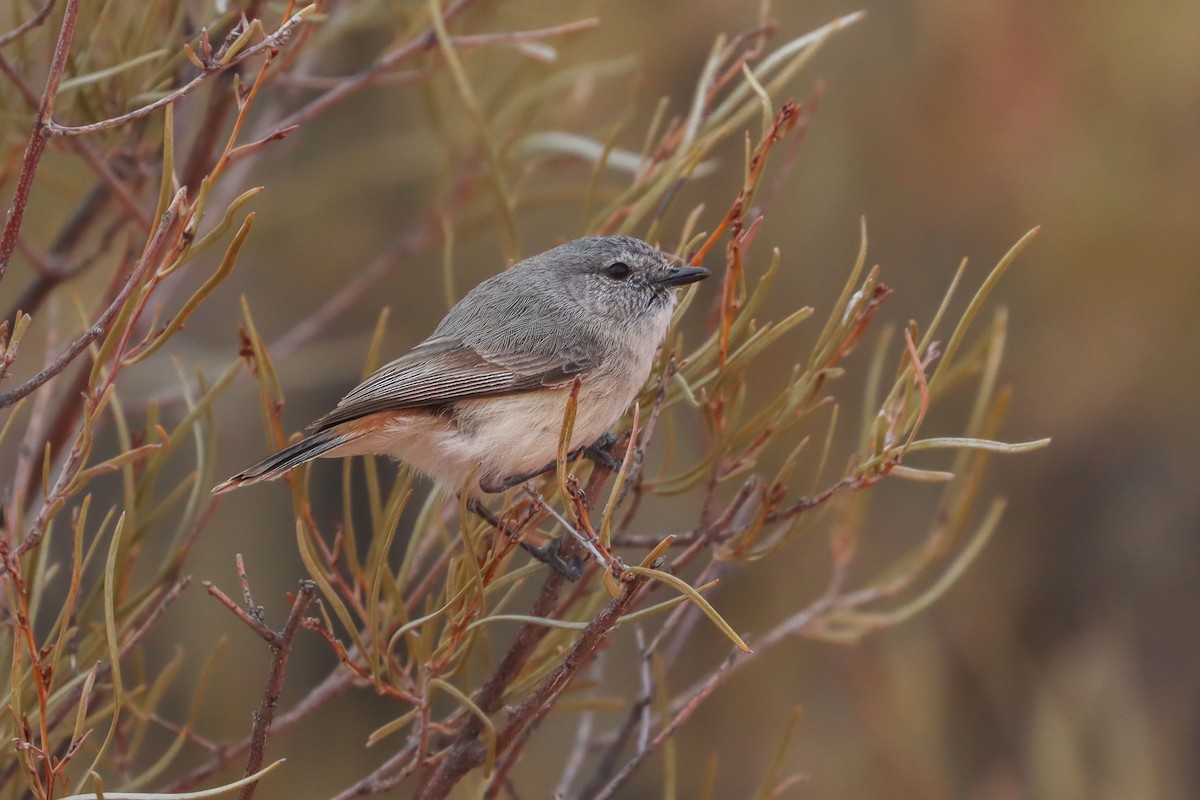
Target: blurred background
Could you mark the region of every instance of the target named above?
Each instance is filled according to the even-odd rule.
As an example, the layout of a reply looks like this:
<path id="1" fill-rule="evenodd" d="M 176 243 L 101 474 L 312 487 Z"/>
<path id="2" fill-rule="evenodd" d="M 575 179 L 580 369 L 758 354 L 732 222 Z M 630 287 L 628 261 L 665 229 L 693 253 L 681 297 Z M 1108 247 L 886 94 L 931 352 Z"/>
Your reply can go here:
<path id="1" fill-rule="evenodd" d="M 772 246 L 784 253 L 774 314 L 808 303 L 822 315 L 835 299 L 858 247 L 860 217 L 866 218 L 870 256 L 894 291 L 880 322 L 928 321 L 962 256 L 970 258 L 969 287 L 1028 229 L 1042 229 L 992 297 L 1010 313 L 1003 379 L 1017 390 L 1000 437 L 1010 441 L 1054 437 L 1048 450 L 993 460 L 986 491 L 1010 498 L 1000 531 L 962 580 L 928 612 L 851 647 L 797 639 L 742 672 L 698 712 L 678 736 L 682 797 L 694 795 L 705 760 L 718 753 L 716 797 L 748 796 L 797 707 L 802 713 L 783 770 L 806 775 L 795 794 L 817 798 L 1180 798 L 1200 796 L 1200 431 L 1196 422 L 1200 348 L 1193 321 L 1200 282 L 1200 5 L 1191 0 L 1154 3 L 907 0 L 775 2 L 776 43 L 861 8 L 867 19 L 833 38 L 793 85 L 793 96 L 806 101 L 820 83 L 820 101 L 794 169 L 773 201 L 755 246 L 759 267 Z M 244 294 L 267 341 L 291 329 L 420 217 L 450 197 L 434 102 L 419 86 L 383 85 L 367 90 L 278 143 L 245 180 L 268 187 L 236 272 L 186 333 L 199 361 L 225 365 L 237 350 L 233 327 Z M 634 56 L 633 71 L 587 83 L 559 125 L 603 139 L 624 119 L 619 145 L 637 150 L 660 95 L 682 114 L 715 35 L 753 26 L 758 4 L 708 0 L 574 3 L 522 2 L 475 17 L 495 31 L 544 26 L 596 13 L 604 24 L 563 44 L 563 57 L 579 63 Z M 426 335 L 446 309 L 440 244 L 410 257 L 319 338 L 277 364 L 289 399 L 284 422 L 296 431 L 329 407 L 356 379 L 380 309 L 391 307 L 384 354 L 398 354 Z M 301 576 L 285 489 L 257 486 L 225 501 L 193 561 L 193 574 L 235 588 L 232 553 L 243 552 L 267 609 Z M 713 600 L 740 630 L 762 630 L 824 589 L 829 547 L 816 538 L 732 580 Z M 889 552 L 924 535 L 937 488 L 880 486 L 862 547 Z M 219 403 L 221 471 L 232 472 L 266 452 L 254 389 L 243 383 Z M 497 225 L 484 214 L 475 227 L 457 232 L 453 250 L 458 294 L 504 265 Z M 250 635 L 197 589 L 175 606 L 163 643 L 185 630 L 202 642 L 228 633 L 241 654 Z M 579 233 L 580 208 L 550 199 L 520 216 L 521 247 L 526 256 Z M 693 185 L 679 207 L 708 202 L 700 227 L 708 230 L 741 185 L 741 149 L 735 139 L 714 174 Z M 345 34 L 321 70 L 343 75 L 363 66 L 387 45 L 390 33 L 365 27 Z M 254 652 L 255 660 L 221 666 L 220 683 L 233 708 L 254 708 L 267 654 Z M 379 757 L 365 752 L 328 773 L 309 774 L 291 796 L 326 796 Z M 482 52 L 465 60 L 483 95 L 502 90 L 504 56 Z M 543 736 L 522 768 L 534 788 L 544 759 L 547 792 L 560 767 L 553 736 Z M 325 674 L 329 655 L 316 643 L 294 662 L 294 684 Z M 782 377 L 817 331 L 811 322 L 774 352 Z M 660 796 L 662 766 L 652 760 L 623 796 Z M 325 717 L 354 742 L 388 716 Z M 681 671 L 677 687 L 712 667 L 723 651 L 716 639 Z M 318 752 L 329 729 L 277 745 L 292 757 Z M 245 716 L 207 722 L 215 737 L 245 731 Z M 855 420 L 855 374 L 837 390 Z M 946 434 L 963 414 L 950 407 L 933 423 Z M 337 468 L 317 472 L 336 500 Z M 846 366 L 861 376 L 868 353 L 857 353 Z M 854 448 L 848 425 L 838 453 Z M 868 556 L 855 579 L 873 575 Z"/>

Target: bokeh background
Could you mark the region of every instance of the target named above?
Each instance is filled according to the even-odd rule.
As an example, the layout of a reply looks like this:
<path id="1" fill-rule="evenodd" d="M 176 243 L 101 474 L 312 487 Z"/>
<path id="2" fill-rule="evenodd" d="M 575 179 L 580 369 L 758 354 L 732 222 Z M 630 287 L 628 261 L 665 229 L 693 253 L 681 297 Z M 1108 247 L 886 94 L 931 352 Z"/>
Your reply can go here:
<path id="1" fill-rule="evenodd" d="M 709 754 L 719 754 L 717 797 L 748 796 L 796 708 L 803 710 L 784 768 L 807 776 L 796 793 L 814 798 L 1180 798 L 1200 796 L 1200 426 L 1197 422 L 1200 352 L 1194 321 L 1200 281 L 1200 4 L 1006 0 L 807 1 L 775 3 L 779 41 L 861 8 L 867 20 L 835 37 L 794 84 L 795 97 L 807 99 L 819 80 L 822 97 L 794 170 L 774 202 L 755 247 L 779 246 L 784 255 L 776 312 L 806 304 L 828 310 L 857 251 L 860 216 L 867 218 L 871 260 L 896 291 L 880 321 L 928 320 L 961 257 L 971 258 L 973 284 L 1030 227 L 1042 230 L 1001 284 L 990 307 L 1008 307 L 1010 335 L 1002 377 L 1017 390 L 1001 436 L 1012 441 L 1052 436 L 1049 450 L 994 461 L 987 489 L 1011 500 L 1001 530 L 964 578 L 927 613 L 849 647 L 798 639 L 744 671 L 695 716 L 678 737 L 686 797 Z M 226 364 L 238 345 L 232 329 L 244 294 L 267 340 L 293 326 L 445 194 L 433 109 L 419 87 L 383 86 L 365 92 L 280 143 L 247 180 L 268 186 L 257 224 L 234 275 L 186 333 L 199 361 Z M 758 3 L 717 0 L 596 3 L 521 2 L 492 17 L 498 29 L 540 26 L 597 13 L 604 23 L 563 50 L 573 60 L 635 55 L 633 76 L 599 81 L 571 127 L 603 137 L 617 118 L 628 120 L 622 144 L 636 149 L 658 96 L 669 95 L 682 113 L 714 36 L 752 25 Z M 412 257 L 314 343 L 278 364 L 289 402 L 284 419 L 294 431 L 322 412 L 356 379 L 380 308 L 392 308 L 385 349 L 396 354 L 425 336 L 445 310 L 439 249 Z M 258 487 L 225 502 L 193 564 L 193 574 L 235 587 L 231 553 L 244 552 L 263 603 L 301 577 L 285 490 Z M 828 547 L 816 542 L 788 551 L 726 587 L 714 600 L 739 629 L 760 631 L 824 587 Z M 863 547 L 893 551 L 923 534 L 936 491 L 881 486 Z M 231 472 L 261 455 L 266 445 L 252 387 L 243 384 L 220 402 L 220 463 Z M 185 630 L 194 642 L 230 634 L 240 655 L 250 635 L 197 589 L 175 607 L 163 643 Z M 207 724 L 231 737 L 245 730 L 267 656 L 255 655 L 220 667 L 221 707 L 248 711 Z M 459 286 L 470 286 L 502 265 L 497 229 L 487 220 L 454 243 Z M 551 205 L 521 217 L 522 244 L 529 254 L 578 233 L 578 208 Z M 304 759 L 331 734 L 359 741 L 378 721 L 370 710 L 319 719 L 315 735 L 287 739 L 277 751 Z M 688 197 L 722 209 L 740 185 L 740 149 L 733 147 Z M 376 759 L 369 753 L 310 772 L 283 797 L 326 796 Z M 323 69 L 335 75 L 361 67 L 388 40 L 365 28 L 345 38 Z M 327 656 L 316 645 L 294 663 L 296 684 L 328 670 Z M 655 760 L 625 792 L 627 797 L 660 796 L 661 766 Z M 522 768 L 532 776 L 543 758 L 551 782 L 560 763 L 549 735 Z M 815 329 L 782 344 L 775 357 L 783 375 Z M 719 658 L 719 642 L 695 653 L 697 675 Z M 853 382 L 838 390 L 855 411 Z"/>

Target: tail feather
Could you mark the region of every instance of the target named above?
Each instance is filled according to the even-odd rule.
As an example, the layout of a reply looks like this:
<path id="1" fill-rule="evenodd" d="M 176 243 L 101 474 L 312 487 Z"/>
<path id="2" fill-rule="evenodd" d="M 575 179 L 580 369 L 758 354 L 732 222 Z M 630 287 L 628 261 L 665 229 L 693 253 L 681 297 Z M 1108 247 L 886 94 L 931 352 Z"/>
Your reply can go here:
<path id="1" fill-rule="evenodd" d="M 301 464 L 326 454 L 337 447 L 355 438 L 355 434 L 340 433 L 330 430 L 314 434 L 271 455 L 215 487 L 211 490 L 212 494 L 220 494 L 242 486 L 279 478 L 283 474 Z"/>

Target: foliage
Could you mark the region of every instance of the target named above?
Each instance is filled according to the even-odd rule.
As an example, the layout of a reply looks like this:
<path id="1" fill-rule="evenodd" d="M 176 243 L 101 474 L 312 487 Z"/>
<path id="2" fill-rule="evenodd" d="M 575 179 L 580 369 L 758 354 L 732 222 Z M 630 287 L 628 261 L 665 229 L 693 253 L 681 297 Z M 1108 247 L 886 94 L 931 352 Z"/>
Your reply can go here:
<path id="1" fill-rule="evenodd" d="M 546 714 L 569 705 L 579 716 L 578 739 L 562 764 L 561 795 L 611 798 L 652 753 L 664 752 L 668 792 L 674 792 L 673 733 L 732 674 L 792 636 L 849 641 L 923 610 L 957 580 L 999 523 L 1002 501 L 974 513 L 982 474 L 990 454 L 1021 452 L 1044 444 L 995 441 L 1009 395 L 998 378 L 1006 331 L 1002 310 L 980 337 L 968 332 L 988 293 L 1030 236 L 1002 258 L 951 325 L 951 308 L 966 262 L 928 324 L 875 335 L 857 452 L 833 453 L 842 361 L 864 341 L 890 290 L 867 264 L 866 231 L 843 291 L 783 388 L 765 397 L 748 382 L 816 312 L 802 307 L 774 322 L 760 319 L 784 257 L 752 247 L 771 200 L 765 184 L 790 168 L 813 104 L 777 100 L 823 44 L 857 15 L 777 45 L 767 15 L 746 34 L 715 41 L 686 113 L 670 120 L 663 102 L 636 153 L 583 133 L 541 130 L 542 112 L 579 82 L 621 65 L 557 64 L 557 44 L 599 24 L 593 18 L 519 33 L 478 33 L 472 0 L 425 8 L 398 22 L 383 4 L 248 4 L 216 14 L 207 5 L 46 3 L 0 40 L 6 114 L 31 124 L 23 156 L 7 177 L 14 198 L 0 246 L 0 278 L 18 252 L 34 275 L 1 324 L 2 444 L 8 448 L 2 540 L 7 671 L 0 797 L 100 796 L 125 797 L 154 787 L 162 798 L 222 780 L 248 798 L 271 740 L 352 692 L 374 692 L 397 711 L 368 741 L 391 754 L 338 796 L 351 797 L 408 785 L 419 798 L 444 797 L 460 782 L 492 797 L 518 783 L 514 769 Z M 253 726 L 242 743 L 213 744 L 193 727 L 206 679 L 191 690 L 191 711 L 182 722 L 161 711 L 184 655 L 153 676 L 137 668 L 145 638 L 188 584 L 188 557 L 216 510 L 213 401 L 236 380 L 254 376 L 268 430 L 283 445 L 283 390 L 272 361 L 298 351 L 405 256 L 443 246 L 450 295 L 455 237 L 496 218 L 508 257 L 522 256 L 521 219 L 536 202 L 542 194 L 577 200 L 588 232 L 623 232 L 658 241 L 692 263 L 723 264 L 705 338 L 689 344 L 679 319 L 704 314 L 696 286 L 686 294 L 650 381 L 617 430 L 620 470 L 561 458 L 558 472 L 509 492 L 484 514 L 366 460 L 364 481 L 345 463 L 342 519 L 322 522 L 311 510 L 307 469 L 291 475 L 297 548 L 308 571 L 278 632 L 267 625 L 239 562 L 245 607 L 210 583 L 207 590 L 272 649 L 272 665 Z M 179 334 L 233 269 L 254 223 L 258 189 L 244 187 L 245 171 L 276 143 L 368 85 L 386 81 L 423 82 L 437 116 L 454 151 L 447 197 L 293 331 L 269 343 L 256 330 L 252 295 L 243 305 L 241 354 L 213 380 L 189 364 Z M 833 563 L 826 590 L 760 635 L 743 638 L 721 614 L 717 582 L 819 531 L 829 537 Z M 873 580 L 850 586 L 870 488 L 886 477 L 944 484 L 943 497 L 923 543 Z M 95 182 L 48 247 L 20 229 L 47 148 L 95 174 Z M 718 219 L 698 205 L 677 221 L 672 206 L 729 140 L 745 134 L 743 186 Z M 307 68 L 365 18 L 397 26 L 393 46 L 360 73 L 322 83 Z M 613 704 L 596 657 L 613 636 L 636 632 L 642 693 L 619 703 L 626 719 L 611 732 L 595 731 L 595 711 Z M 323 639 L 340 660 L 338 668 L 281 714 L 276 712 L 294 639 L 303 630 Z M 703 618 L 730 640 L 731 652 L 689 688 L 669 687 L 671 672 Z M 512 50 L 520 90 L 482 97 L 471 57 L 483 49 Z M 960 437 L 922 437 L 922 424 L 948 394 L 972 387 L 974 408 Z M 178 369 L 177 403 L 147 402 L 127 389 L 128 374 L 160 366 L 169 354 Z M 646 530 L 643 511 L 655 497 L 685 496 L 695 520 L 670 535 Z M 560 559 L 586 558 L 580 580 L 518 557 L 519 544 L 556 540 Z M 92 307 L 68 300 L 74 275 L 110 269 L 108 293 Z M 39 39 L 56 43 L 40 97 L 34 89 Z M 925 449 L 955 452 L 945 470 L 910 464 Z M 793 780 L 764 774 L 758 796 L 773 797 Z M 41 372 L 28 342 L 35 329 L 50 342 Z M 677 455 L 698 426 L 704 448 L 695 460 Z M 207 758 L 188 774 L 176 765 L 186 750 Z M 188 641 L 188 658 L 212 649 L 209 642 Z M 588 180 L 557 165 L 588 163 Z M 381 350 L 382 318 L 366 367 Z M 575 409 L 564 407 L 564 448 Z M 298 103 L 296 87 L 318 90 Z"/>

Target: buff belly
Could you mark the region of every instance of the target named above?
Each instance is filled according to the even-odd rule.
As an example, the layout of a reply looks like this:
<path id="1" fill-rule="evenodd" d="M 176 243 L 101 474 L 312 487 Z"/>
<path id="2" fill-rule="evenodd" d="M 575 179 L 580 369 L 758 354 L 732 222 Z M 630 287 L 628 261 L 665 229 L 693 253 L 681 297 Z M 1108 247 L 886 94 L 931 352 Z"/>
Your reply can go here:
<path id="1" fill-rule="evenodd" d="M 478 493 L 478 481 L 493 482 L 538 470 L 556 459 L 569 390 L 569 386 L 504 397 L 483 398 L 455 403 L 451 413 L 434 414 L 424 410 L 379 413 L 347 424 L 342 430 L 359 434 L 354 439 L 327 454 L 335 457 L 364 454 L 385 454 L 401 460 L 425 474 L 447 490 L 459 490 L 474 473 L 471 489 Z M 623 413 L 639 386 L 611 386 L 608 392 L 595 391 L 585 381 L 580 393 L 569 450 L 589 445 L 602 436 Z"/>

